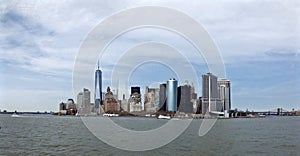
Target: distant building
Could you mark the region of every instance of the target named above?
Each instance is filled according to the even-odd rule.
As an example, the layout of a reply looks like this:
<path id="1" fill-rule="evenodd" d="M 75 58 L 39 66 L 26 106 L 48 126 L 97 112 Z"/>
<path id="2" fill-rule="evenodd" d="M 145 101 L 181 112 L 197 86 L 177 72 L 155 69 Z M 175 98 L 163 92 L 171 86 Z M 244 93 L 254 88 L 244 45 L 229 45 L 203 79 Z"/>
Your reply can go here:
<path id="1" fill-rule="evenodd" d="M 218 85 L 218 89 L 219 97 L 222 103 L 223 109 L 224 110 L 228 110 L 228 112 L 231 108 L 231 95 L 230 80 L 224 79 L 220 79 L 217 81 Z"/>
<path id="2" fill-rule="evenodd" d="M 166 93 L 166 83 L 162 83 L 164 84 L 160 84 L 159 93 L 159 102 L 158 111 L 166 111 L 166 102 L 167 98 Z"/>
<path id="3" fill-rule="evenodd" d="M 66 110 L 66 103 L 62 102 L 60 103 L 59 104 L 59 111 Z"/>
<path id="4" fill-rule="evenodd" d="M 59 105 L 59 114 L 62 115 L 75 115 L 77 112 L 76 104 L 75 104 L 73 99 L 68 99 L 67 102 L 61 102 Z"/>
<path id="5" fill-rule="evenodd" d="M 190 99 L 192 99 L 190 100 L 197 99 L 197 93 L 195 92 L 195 88 L 193 82 L 190 86 L 190 97 L 191 95 Z M 189 85 L 188 80 L 187 82 L 186 80 L 185 85 Z"/>
<path id="6" fill-rule="evenodd" d="M 104 105 L 104 109 L 105 113 L 114 113 L 118 111 L 120 111 L 120 105 L 119 105 L 117 100 L 115 96 L 113 94 L 110 89 L 110 87 L 107 87 L 107 93 L 105 95 Z"/>
<path id="7" fill-rule="evenodd" d="M 178 111 L 180 112 L 189 113 L 193 113 L 193 106 L 191 100 L 191 86 L 187 84 L 183 85 L 185 86 L 179 86 L 178 89 Z"/>
<path id="8" fill-rule="evenodd" d="M 83 92 L 83 103 L 85 110 L 84 108 L 85 114 L 90 114 L 91 113 L 90 110 L 91 110 L 90 107 L 91 102 L 90 99 L 90 91 L 88 89 L 84 89 Z"/>
<path id="9" fill-rule="evenodd" d="M 199 104 L 199 100 L 197 99 L 191 99 L 191 100 L 193 111 L 194 114 L 195 112 L 196 114 L 197 110 Z"/>
<path id="10" fill-rule="evenodd" d="M 123 97 L 121 101 L 121 111 L 124 111 L 129 112 L 128 101 L 125 97 L 125 94 L 123 94 Z"/>
<path id="11" fill-rule="evenodd" d="M 140 89 L 140 87 L 136 87 L 138 86 L 134 87 L 131 87 L 131 94 L 132 94 L 136 93 L 141 94 Z"/>
<path id="12" fill-rule="evenodd" d="M 159 88 L 150 88 L 147 86 L 146 85 L 145 94 L 144 108 L 146 112 L 156 112 L 157 106 L 158 106 L 159 98 Z"/>
<path id="13" fill-rule="evenodd" d="M 128 101 L 129 101 L 130 109 L 129 111 L 132 112 L 138 112 L 143 111 L 142 107 L 141 96 L 140 91 L 140 87 L 131 87 L 131 93 L 130 97 Z"/>
<path id="14" fill-rule="evenodd" d="M 95 104 L 94 103 L 90 103 L 90 113 L 94 115 L 97 113 L 94 111 L 98 111 L 100 109 L 95 109 Z"/>
<path id="15" fill-rule="evenodd" d="M 88 115 L 92 112 L 89 111 L 91 110 L 90 105 L 91 104 L 90 99 L 90 91 L 88 89 L 84 88 L 83 91 L 83 92 L 78 93 L 77 98 L 77 104 L 79 108 L 79 114 L 84 115 Z"/>
<path id="16" fill-rule="evenodd" d="M 199 97 L 198 101 L 197 99 L 197 104 L 195 112 L 197 114 L 202 114 L 202 97 Z"/>
<path id="17" fill-rule="evenodd" d="M 68 99 L 66 105 L 66 109 L 69 110 L 77 110 L 76 105 L 73 99 Z"/>
<path id="18" fill-rule="evenodd" d="M 77 98 L 77 106 L 79 113 L 79 114 L 83 114 L 83 92 L 79 92 L 81 93 L 78 93 Z"/>
<path id="19" fill-rule="evenodd" d="M 217 76 L 216 76 L 211 73 L 207 73 L 207 74 L 202 75 L 202 114 L 205 114 L 212 111 L 218 111 L 218 112 L 222 111 L 222 107 L 221 102 L 219 98 L 217 80 Z"/>
<path id="20" fill-rule="evenodd" d="M 95 109 L 93 110 L 97 111 L 94 113 L 100 113 L 98 112 L 99 108 L 99 107 L 102 103 L 103 99 L 102 96 L 103 98 L 102 93 L 102 72 L 99 68 L 99 61 L 98 63 L 98 68 L 95 72 L 95 81 L 94 96 L 94 107 Z"/>
<path id="21" fill-rule="evenodd" d="M 167 111 L 174 112 L 178 111 L 177 110 L 177 89 L 178 83 L 176 79 L 172 78 L 167 81 L 167 90 L 166 88 L 167 94 L 166 92 L 167 98 L 167 103 L 166 107 Z"/>

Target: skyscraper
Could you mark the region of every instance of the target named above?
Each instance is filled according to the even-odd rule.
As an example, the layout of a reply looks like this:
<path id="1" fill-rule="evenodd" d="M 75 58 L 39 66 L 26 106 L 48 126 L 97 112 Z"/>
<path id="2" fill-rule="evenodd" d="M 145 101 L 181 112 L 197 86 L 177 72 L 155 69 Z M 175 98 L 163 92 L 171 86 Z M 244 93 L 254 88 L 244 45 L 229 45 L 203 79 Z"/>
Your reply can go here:
<path id="1" fill-rule="evenodd" d="M 78 93 L 77 98 L 77 104 L 79 107 L 79 113 L 82 115 L 89 115 L 90 113 L 90 104 L 91 106 L 90 99 L 90 91 L 88 89 L 84 88 L 83 91 L 83 92 Z"/>
<path id="2" fill-rule="evenodd" d="M 178 83 L 176 79 L 172 78 L 167 81 L 167 94 L 166 92 L 167 96 L 167 111 L 176 112 L 177 110 L 177 89 Z"/>
<path id="3" fill-rule="evenodd" d="M 77 98 L 77 106 L 79 113 L 79 114 L 83 114 L 83 92 L 79 92 L 81 93 L 78 93 Z"/>
<path id="4" fill-rule="evenodd" d="M 178 110 L 179 112 L 192 113 L 193 111 L 193 106 L 191 100 L 191 86 L 187 84 L 183 86 L 179 86 L 178 89 Z"/>
<path id="5" fill-rule="evenodd" d="M 98 109 L 100 104 L 102 104 L 102 99 L 103 101 L 102 96 L 102 72 L 99 68 L 99 60 L 98 63 L 98 67 L 96 71 L 95 72 L 95 84 L 94 97 L 95 107 L 95 111 L 96 111 L 100 110 Z"/>
<path id="6" fill-rule="evenodd" d="M 145 89 L 145 94 L 144 109 L 147 112 L 155 112 L 156 110 L 156 106 L 159 104 L 155 102 L 158 102 L 159 96 L 159 88 L 149 88 L 147 85 Z"/>
<path id="7" fill-rule="evenodd" d="M 128 101 L 129 101 L 130 108 L 129 111 L 132 112 L 138 112 L 142 111 L 142 105 L 141 100 L 140 87 L 131 87 L 131 93 L 130 97 Z"/>
<path id="8" fill-rule="evenodd" d="M 217 76 L 216 76 L 211 73 L 207 73 L 207 74 L 202 75 L 202 114 L 206 114 L 207 112 L 216 111 L 221 111 L 222 109 L 219 98 L 217 82 Z"/>
<path id="9" fill-rule="evenodd" d="M 166 111 L 166 83 L 162 83 L 164 84 L 160 84 L 159 93 L 159 106 L 158 111 Z"/>
<path id="10" fill-rule="evenodd" d="M 224 110 L 225 110 L 229 111 L 231 108 L 231 95 L 230 84 L 230 80 L 224 79 L 220 79 L 216 82 L 218 83 L 218 87 L 219 97 L 222 103 L 223 109 Z"/>

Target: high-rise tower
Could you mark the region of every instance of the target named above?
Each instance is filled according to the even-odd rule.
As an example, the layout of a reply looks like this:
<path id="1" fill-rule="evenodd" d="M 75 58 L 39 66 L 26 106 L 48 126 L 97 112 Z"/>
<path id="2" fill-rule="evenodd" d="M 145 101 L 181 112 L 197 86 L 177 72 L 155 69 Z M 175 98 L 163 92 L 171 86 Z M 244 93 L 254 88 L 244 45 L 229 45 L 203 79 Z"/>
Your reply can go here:
<path id="1" fill-rule="evenodd" d="M 96 71 L 95 72 L 95 86 L 94 95 L 95 107 L 96 109 L 94 110 L 98 110 L 100 104 L 102 104 L 102 99 L 103 101 L 102 96 L 102 72 L 99 68 L 99 60 L 98 62 L 98 67 Z"/>
<path id="2" fill-rule="evenodd" d="M 159 95 L 159 106 L 158 111 L 166 111 L 166 83 L 162 83 L 164 84 L 160 84 Z"/>
<path id="3" fill-rule="evenodd" d="M 207 112 L 216 111 L 220 111 L 222 110 L 222 106 L 219 99 L 217 81 L 217 76 L 216 76 L 211 73 L 207 73 L 207 74 L 202 75 L 202 110 L 202 114 L 206 114 Z"/>
<path id="4" fill-rule="evenodd" d="M 77 98 L 77 104 L 79 108 L 79 114 L 84 115 L 89 115 L 91 111 L 90 106 L 91 105 L 90 100 L 90 91 L 88 89 L 84 88 L 83 91 L 83 92 L 78 93 Z"/>
<path id="5" fill-rule="evenodd" d="M 222 102 L 223 110 L 225 110 L 229 111 L 231 108 L 231 97 L 230 84 L 230 80 L 224 79 L 220 79 L 217 81 L 218 85 L 219 97 Z"/>
<path id="6" fill-rule="evenodd" d="M 178 82 L 174 78 L 167 80 L 167 85 L 166 89 L 167 93 L 167 111 L 176 112 L 177 110 L 177 86 Z"/>

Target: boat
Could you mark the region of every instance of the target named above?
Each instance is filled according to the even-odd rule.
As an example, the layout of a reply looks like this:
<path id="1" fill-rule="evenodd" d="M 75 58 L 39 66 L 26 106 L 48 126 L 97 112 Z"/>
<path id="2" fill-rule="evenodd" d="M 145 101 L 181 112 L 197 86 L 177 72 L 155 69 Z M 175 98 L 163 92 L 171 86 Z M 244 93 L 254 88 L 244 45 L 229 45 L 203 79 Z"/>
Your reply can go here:
<path id="1" fill-rule="evenodd" d="M 170 120 L 172 118 L 169 116 L 160 115 L 159 114 L 158 119 L 165 119 Z"/>
<path id="2" fill-rule="evenodd" d="M 15 113 L 14 113 L 10 116 L 13 117 L 21 117 L 21 116 Z"/>
<path id="3" fill-rule="evenodd" d="M 118 114 L 108 114 L 106 113 L 102 115 L 105 117 L 118 117 L 120 115 Z"/>

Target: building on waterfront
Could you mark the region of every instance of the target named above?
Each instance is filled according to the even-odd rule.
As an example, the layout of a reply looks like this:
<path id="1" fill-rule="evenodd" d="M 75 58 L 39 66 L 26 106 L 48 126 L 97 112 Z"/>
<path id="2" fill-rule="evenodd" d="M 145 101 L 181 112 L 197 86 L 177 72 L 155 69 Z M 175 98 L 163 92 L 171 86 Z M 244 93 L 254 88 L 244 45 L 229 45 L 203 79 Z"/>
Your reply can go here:
<path id="1" fill-rule="evenodd" d="M 195 89 L 193 84 L 192 82 L 191 86 L 187 80 L 184 85 L 178 87 L 178 95 L 177 99 L 178 105 L 178 111 L 181 112 L 188 113 L 192 113 L 196 112 L 198 105 L 197 93 L 195 93 Z"/>
<path id="2" fill-rule="evenodd" d="M 99 60 L 98 62 L 98 67 L 96 71 L 95 72 L 95 81 L 94 85 L 95 83 L 94 90 L 94 107 L 95 113 L 99 113 L 99 106 L 102 105 L 103 101 L 102 96 L 103 98 L 102 93 L 102 72 L 99 68 Z"/>
<path id="3" fill-rule="evenodd" d="M 130 97 L 128 101 L 130 109 L 128 110 L 131 112 L 138 112 L 143 111 L 142 103 L 141 100 L 140 87 L 131 87 L 131 93 Z"/>
<path id="4" fill-rule="evenodd" d="M 231 95 L 230 80 L 224 79 L 219 79 L 217 82 L 218 85 L 218 89 L 219 97 L 222 103 L 222 107 L 224 111 L 227 110 L 228 112 L 231 108 Z"/>
<path id="5" fill-rule="evenodd" d="M 125 98 L 125 94 L 123 94 L 123 97 L 121 101 L 121 111 L 129 112 L 128 100 Z"/>
<path id="6" fill-rule="evenodd" d="M 79 110 L 79 114 L 82 115 L 88 115 L 92 112 L 89 111 L 91 110 L 90 105 L 91 105 L 90 100 L 90 91 L 88 89 L 84 88 L 83 91 L 83 92 L 78 93 L 77 98 L 77 103 Z"/>
<path id="7" fill-rule="evenodd" d="M 68 99 L 67 102 L 61 102 L 59 105 L 59 114 L 62 115 L 75 115 L 77 113 L 77 109 L 76 104 L 75 104 L 73 99 Z"/>
<path id="8" fill-rule="evenodd" d="M 202 97 L 199 97 L 198 101 L 197 99 L 197 104 L 195 112 L 197 114 L 202 114 L 202 104 L 203 100 L 202 102 Z"/>
<path id="9" fill-rule="evenodd" d="M 159 99 L 159 88 L 149 88 L 147 85 L 145 89 L 145 93 L 144 110 L 147 112 L 156 112 L 157 110 Z"/>
<path id="10" fill-rule="evenodd" d="M 166 111 L 166 100 L 167 100 L 166 96 L 167 98 L 166 93 L 166 83 L 162 83 L 164 84 L 160 84 L 159 93 L 159 102 L 158 111 Z"/>
<path id="11" fill-rule="evenodd" d="M 178 94 L 177 99 L 178 105 L 177 103 L 178 109 L 178 111 L 181 112 L 188 113 L 192 113 L 193 111 L 193 106 L 191 100 L 191 86 L 188 84 L 184 84 L 186 85 L 180 86 L 178 88 Z"/>
<path id="12" fill-rule="evenodd" d="M 206 114 L 209 112 L 215 111 L 216 112 L 221 112 L 222 110 L 222 105 L 220 100 L 219 97 L 218 91 L 217 76 L 216 76 L 211 73 L 207 73 L 207 74 L 202 75 L 202 114 Z"/>
<path id="13" fill-rule="evenodd" d="M 105 95 L 104 105 L 104 109 L 105 113 L 114 113 L 120 111 L 120 106 L 117 99 L 116 100 L 116 96 L 113 95 L 113 92 L 111 92 L 110 87 L 107 87 L 107 91 Z"/>
<path id="14" fill-rule="evenodd" d="M 190 90 L 191 96 L 191 100 L 196 99 L 197 99 L 197 93 L 195 92 L 195 88 L 193 82 L 191 85 L 191 92 Z M 188 81 L 186 81 L 186 84 L 188 84 Z"/>
<path id="15" fill-rule="evenodd" d="M 178 83 L 176 79 L 174 78 L 172 78 L 168 80 L 167 83 L 166 93 L 167 97 L 166 106 L 166 110 L 170 112 L 176 112 L 177 110 L 177 89 Z"/>

